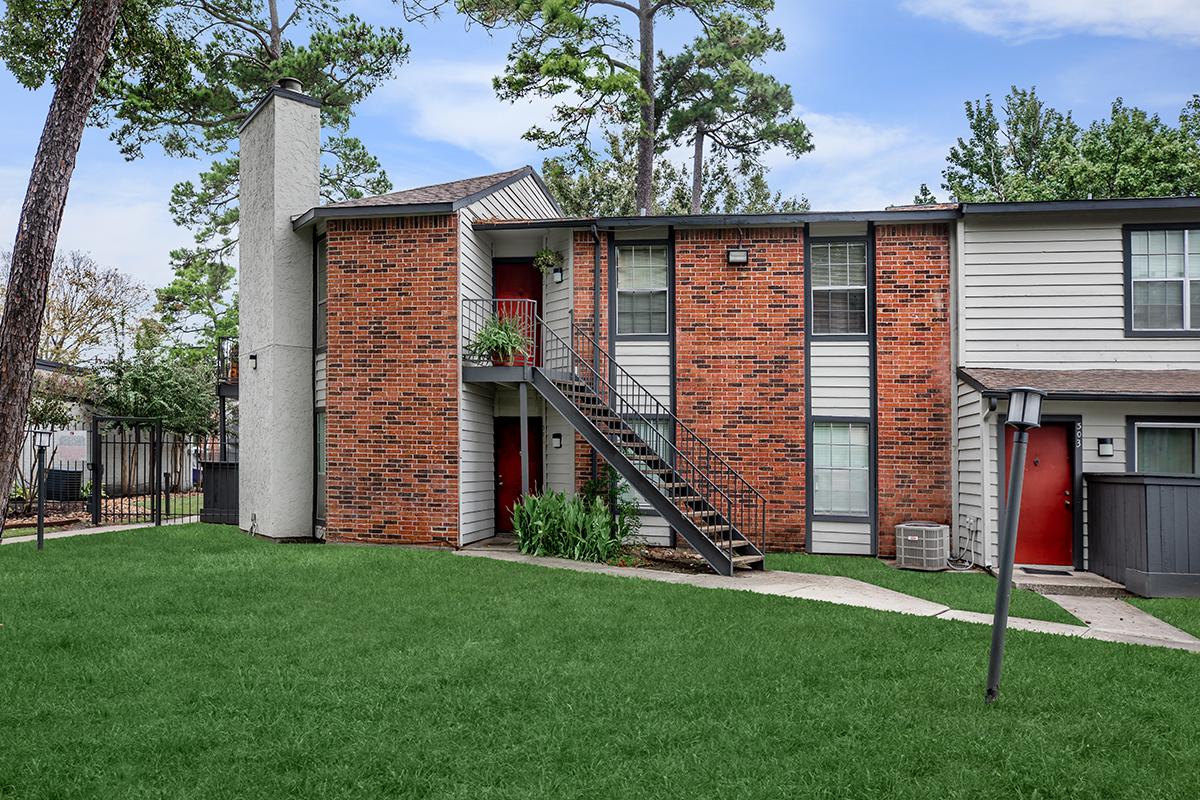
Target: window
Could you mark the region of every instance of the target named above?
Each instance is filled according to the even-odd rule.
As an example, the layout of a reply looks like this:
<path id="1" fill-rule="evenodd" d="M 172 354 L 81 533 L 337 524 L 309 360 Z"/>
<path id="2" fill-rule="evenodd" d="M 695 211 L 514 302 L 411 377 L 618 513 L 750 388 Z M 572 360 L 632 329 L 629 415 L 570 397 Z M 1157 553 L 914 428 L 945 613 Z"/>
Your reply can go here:
<path id="1" fill-rule="evenodd" d="M 1188 423 L 1139 423 L 1135 425 L 1136 451 L 1135 471 L 1142 473 L 1175 474 L 1200 474 L 1200 424 Z"/>
<path id="2" fill-rule="evenodd" d="M 328 260 L 327 239 L 323 237 L 318 240 L 316 248 L 315 286 L 316 296 L 316 313 L 314 339 L 315 345 L 318 349 L 326 347 L 328 339 L 327 316 L 327 287 Z"/>
<path id="3" fill-rule="evenodd" d="M 1134 331 L 1162 332 L 1167 331 L 1200 331 L 1200 230 L 1172 230 L 1131 230 L 1129 234 L 1130 300 L 1129 305 L 1131 313 L 1130 328 Z"/>
<path id="4" fill-rule="evenodd" d="M 667 247 L 663 245 L 640 245 L 636 246 L 618 246 L 617 251 L 617 334 L 647 334 L 668 335 L 668 304 L 669 300 Z"/>
<path id="5" fill-rule="evenodd" d="M 821 335 L 840 334 L 867 334 L 867 266 L 866 243 L 859 241 L 838 242 L 816 242 L 811 245 L 812 333 Z"/>
<path id="6" fill-rule="evenodd" d="M 863 423 L 816 421 L 813 427 L 813 474 L 814 478 L 813 509 L 816 515 L 869 516 L 869 424 Z"/>
<path id="7" fill-rule="evenodd" d="M 327 460 L 327 435 L 326 414 L 324 409 L 317 409 L 315 414 L 316 478 L 315 515 L 317 520 L 324 521 L 326 517 L 326 482 Z"/>

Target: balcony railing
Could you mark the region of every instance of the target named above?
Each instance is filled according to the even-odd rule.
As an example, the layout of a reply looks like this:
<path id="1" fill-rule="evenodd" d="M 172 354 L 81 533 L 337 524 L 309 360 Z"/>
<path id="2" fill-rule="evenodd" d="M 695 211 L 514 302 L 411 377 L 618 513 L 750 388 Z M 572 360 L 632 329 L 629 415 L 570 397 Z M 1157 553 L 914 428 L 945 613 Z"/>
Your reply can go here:
<path id="1" fill-rule="evenodd" d="M 238 380 L 238 346 L 237 339 L 233 337 L 222 337 L 218 339 L 217 358 L 217 378 L 219 383 L 226 384 L 236 384 Z"/>
<path id="2" fill-rule="evenodd" d="M 468 299 L 463 301 L 463 332 L 464 364 L 471 366 L 534 366 L 537 362 L 540 336 L 537 301 L 524 299 Z M 516 343 L 514 357 L 508 358 L 495 353 L 490 344 L 498 340 Z"/>

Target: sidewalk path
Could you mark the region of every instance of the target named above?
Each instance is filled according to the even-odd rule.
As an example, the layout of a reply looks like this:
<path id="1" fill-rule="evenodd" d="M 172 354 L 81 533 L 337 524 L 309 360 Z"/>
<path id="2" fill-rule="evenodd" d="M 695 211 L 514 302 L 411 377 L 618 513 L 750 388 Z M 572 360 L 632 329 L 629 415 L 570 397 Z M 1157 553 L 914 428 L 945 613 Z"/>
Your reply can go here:
<path id="1" fill-rule="evenodd" d="M 704 588 L 734 590 L 807 599 L 938 619 L 991 625 L 992 615 L 951 609 L 944 605 L 845 577 L 781 571 L 753 571 L 730 578 L 713 574 L 697 574 L 624 567 L 522 555 L 513 549 L 491 547 L 459 549 L 455 555 L 483 558 L 584 572 L 694 586 Z M 1200 652 L 1200 640 L 1161 621 L 1123 601 L 1110 598 L 1076 597 L 1050 597 L 1088 624 L 1083 626 L 1020 618 L 1009 618 L 1009 628 L 1059 635 L 1171 648 Z M 1130 611 L 1122 615 L 1117 605 Z"/>
<path id="2" fill-rule="evenodd" d="M 44 535 L 45 540 L 68 538 L 79 536 L 88 536 L 98 534 L 142 529 L 155 527 L 152 522 L 143 523 L 53 531 L 46 531 Z M 6 545 L 23 543 L 36 542 L 36 534 L 32 534 L 0 539 L 0 544 Z M 160 527 L 165 527 L 198 521 L 199 517 L 192 517 L 173 520 Z"/>

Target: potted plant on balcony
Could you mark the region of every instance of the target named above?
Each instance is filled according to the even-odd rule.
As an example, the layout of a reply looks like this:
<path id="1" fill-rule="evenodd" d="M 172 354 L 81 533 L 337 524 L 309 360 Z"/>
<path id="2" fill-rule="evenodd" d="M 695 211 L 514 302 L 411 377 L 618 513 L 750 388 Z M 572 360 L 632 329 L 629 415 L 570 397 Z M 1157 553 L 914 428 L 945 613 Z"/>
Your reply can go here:
<path id="1" fill-rule="evenodd" d="M 494 366 L 514 366 L 519 358 L 523 361 L 531 349 L 532 343 L 529 336 L 523 331 L 519 320 L 512 316 L 494 315 L 481 327 L 468 347 L 468 352 L 473 360 L 481 362 L 490 360 Z"/>

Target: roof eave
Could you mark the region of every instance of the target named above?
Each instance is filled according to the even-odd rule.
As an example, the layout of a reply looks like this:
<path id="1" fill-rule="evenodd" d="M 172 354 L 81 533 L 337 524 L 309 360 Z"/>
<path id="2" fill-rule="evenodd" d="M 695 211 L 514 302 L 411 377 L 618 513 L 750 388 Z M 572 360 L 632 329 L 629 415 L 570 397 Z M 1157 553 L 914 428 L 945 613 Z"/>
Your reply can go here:
<path id="1" fill-rule="evenodd" d="M 937 210 L 931 211 L 818 212 L 787 214 L 701 215 L 680 215 L 584 218 L 522 221 L 476 222 L 473 227 L 477 230 L 519 230 L 535 228 L 587 228 L 593 225 L 615 229 L 654 226 L 699 227 L 754 227 L 795 226 L 816 222 L 949 222 L 959 219 L 958 210 Z"/>
<path id="2" fill-rule="evenodd" d="M 1106 211 L 1161 210 L 1182 209 L 1200 209 L 1200 197 L 1161 197 L 1159 198 L 1129 198 L 1090 200 L 1064 200 L 1060 201 L 1024 202 L 966 203 L 962 204 L 962 215 L 989 215 L 1027 213 L 1072 213 Z"/>
<path id="3" fill-rule="evenodd" d="M 315 207 L 293 219 L 292 226 L 294 231 L 298 232 L 320 221 L 351 218 L 356 219 L 388 217 L 420 216 L 424 215 L 452 213 L 456 210 L 453 203 L 443 203 L 342 207 Z"/>

